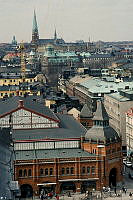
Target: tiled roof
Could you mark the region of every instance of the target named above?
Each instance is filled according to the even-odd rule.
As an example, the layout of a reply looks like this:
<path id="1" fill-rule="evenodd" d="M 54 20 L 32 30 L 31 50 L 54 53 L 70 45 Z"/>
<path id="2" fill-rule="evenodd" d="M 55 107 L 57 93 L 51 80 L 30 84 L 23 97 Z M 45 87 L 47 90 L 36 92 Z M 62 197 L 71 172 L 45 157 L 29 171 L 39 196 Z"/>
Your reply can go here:
<path id="1" fill-rule="evenodd" d="M 88 118 L 92 117 L 92 113 L 90 109 L 88 108 L 87 104 L 85 104 L 82 109 L 80 115 L 80 117 L 87 118 Z"/>
<path id="2" fill-rule="evenodd" d="M 76 121 L 73 117 L 69 115 L 57 114 L 58 119 L 60 120 L 59 127 L 60 128 L 56 128 L 38 129 L 20 130 L 13 130 L 13 136 L 15 139 L 16 140 L 34 140 L 51 139 L 66 139 L 79 138 L 86 133 L 87 130 L 86 129 L 83 125 Z"/>
<path id="3" fill-rule="evenodd" d="M 68 158 L 83 157 L 81 158 L 86 157 L 92 157 L 96 156 L 95 154 L 91 154 L 87 152 L 80 149 L 55 149 L 53 150 L 39 150 L 33 151 L 29 150 L 25 151 L 16 151 L 16 160 L 25 160 L 38 159 L 42 159 L 59 158 Z"/>

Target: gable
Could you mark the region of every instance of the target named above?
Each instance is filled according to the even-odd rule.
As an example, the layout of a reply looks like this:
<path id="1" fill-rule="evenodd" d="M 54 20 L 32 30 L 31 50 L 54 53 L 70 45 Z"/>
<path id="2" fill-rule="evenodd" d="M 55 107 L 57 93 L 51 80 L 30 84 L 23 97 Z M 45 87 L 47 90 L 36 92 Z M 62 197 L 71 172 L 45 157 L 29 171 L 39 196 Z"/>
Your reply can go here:
<path id="1" fill-rule="evenodd" d="M 3 127 L 13 127 L 11 128 L 16 129 L 39 128 L 49 128 L 58 127 L 58 123 L 52 120 L 40 115 L 34 113 L 23 108 L 21 108 L 5 116 L 0 118 L 0 126 Z"/>

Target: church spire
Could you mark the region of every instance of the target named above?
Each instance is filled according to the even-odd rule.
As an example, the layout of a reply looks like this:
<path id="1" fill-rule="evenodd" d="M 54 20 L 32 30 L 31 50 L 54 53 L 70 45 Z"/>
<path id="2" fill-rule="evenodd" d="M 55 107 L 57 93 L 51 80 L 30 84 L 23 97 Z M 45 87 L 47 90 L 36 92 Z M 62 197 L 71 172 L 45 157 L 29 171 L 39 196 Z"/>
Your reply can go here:
<path id="1" fill-rule="evenodd" d="M 32 33 L 33 33 L 37 32 L 38 34 L 38 28 L 37 23 L 35 10 L 34 10 L 33 23 L 32 29 Z"/>
<path id="2" fill-rule="evenodd" d="M 56 29 L 55 27 L 54 39 L 55 40 L 57 40 L 57 34 Z"/>
<path id="3" fill-rule="evenodd" d="M 35 49 L 37 47 L 39 39 L 39 35 L 38 30 L 37 22 L 35 10 L 34 11 L 33 21 L 32 30 L 32 41 L 31 41 L 33 46 L 35 46 Z"/>

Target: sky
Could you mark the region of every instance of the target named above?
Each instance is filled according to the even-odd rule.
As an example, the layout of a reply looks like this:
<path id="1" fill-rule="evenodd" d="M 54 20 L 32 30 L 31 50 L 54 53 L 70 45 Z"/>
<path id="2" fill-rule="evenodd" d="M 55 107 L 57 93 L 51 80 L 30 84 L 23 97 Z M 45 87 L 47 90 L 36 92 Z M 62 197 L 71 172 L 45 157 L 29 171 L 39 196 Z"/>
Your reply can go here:
<path id="1" fill-rule="evenodd" d="M 105 41 L 112 41 L 133 40 L 133 0 L 0 0 L 0 42 L 11 42 L 13 35 L 15 35 L 18 42 L 24 41 L 25 42 L 31 42 L 32 22 L 34 9 L 35 9 L 37 18 L 39 32 L 40 38 L 53 38 L 55 27 L 56 27 L 58 37 L 63 39 L 68 42 L 79 40 L 89 41 L 89 36 L 91 41 L 96 41 L 100 40 Z"/>

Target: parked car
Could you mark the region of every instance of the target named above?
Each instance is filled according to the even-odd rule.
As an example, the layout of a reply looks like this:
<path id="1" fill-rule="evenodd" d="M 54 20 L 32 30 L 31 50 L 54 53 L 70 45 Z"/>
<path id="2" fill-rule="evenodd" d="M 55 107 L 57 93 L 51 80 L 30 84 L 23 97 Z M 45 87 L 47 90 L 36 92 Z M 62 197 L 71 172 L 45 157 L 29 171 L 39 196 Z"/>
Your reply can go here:
<path id="1" fill-rule="evenodd" d="M 133 179 L 133 172 L 129 172 L 129 174 L 128 174 L 130 179 Z"/>
<path id="2" fill-rule="evenodd" d="M 123 163 L 127 166 L 125 167 L 131 167 L 132 166 L 132 162 L 128 161 L 125 162 L 127 163 Z"/>

